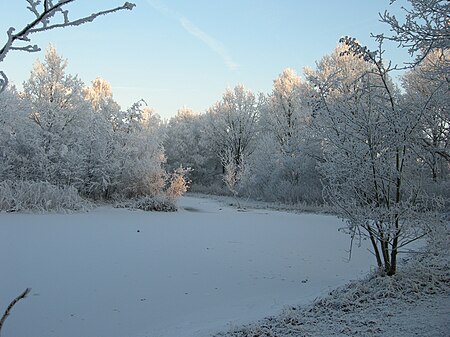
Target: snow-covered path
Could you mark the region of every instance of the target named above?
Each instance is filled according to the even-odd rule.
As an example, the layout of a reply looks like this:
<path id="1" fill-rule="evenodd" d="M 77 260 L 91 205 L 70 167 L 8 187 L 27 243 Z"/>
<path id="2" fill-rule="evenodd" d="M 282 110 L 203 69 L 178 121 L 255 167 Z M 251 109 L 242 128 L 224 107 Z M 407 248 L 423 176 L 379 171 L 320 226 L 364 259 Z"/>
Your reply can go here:
<path id="1" fill-rule="evenodd" d="M 28 286 L 34 289 L 29 297 L 17 304 L 2 331 L 2 337 L 81 337 L 199 337 L 278 312 L 286 305 L 306 303 L 351 279 L 358 278 L 369 271 L 373 258 L 365 247 L 357 248 L 350 263 L 346 262 L 349 238 L 336 230 L 343 224 L 333 216 L 288 213 L 264 210 L 249 210 L 242 212 L 211 200 L 184 196 L 180 201 L 181 211 L 174 213 L 152 213 L 105 207 L 96 209 L 88 213 L 31 215 L 27 214 L 0 214 L 0 310 L 3 311 L 11 300 Z"/>

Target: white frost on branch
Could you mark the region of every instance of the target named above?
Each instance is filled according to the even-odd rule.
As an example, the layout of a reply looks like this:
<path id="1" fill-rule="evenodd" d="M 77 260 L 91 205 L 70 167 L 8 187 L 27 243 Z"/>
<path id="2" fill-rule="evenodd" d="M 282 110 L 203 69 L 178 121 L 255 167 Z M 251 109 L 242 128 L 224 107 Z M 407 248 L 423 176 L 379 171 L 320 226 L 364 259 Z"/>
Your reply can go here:
<path id="1" fill-rule="evenodd" d="M 450 2 L 447 0 L 409 0 L 409 5 L 406 7 L 401 7 L 405 15 L 403 22 L 399 21 L 396 16 L 386 11 L 380 15 L 380 21 L 390 26 L 391 35 L 378 34 L 373 36 L 379 41 L 386 40 L 396 42 L 401 47 L 407 48 L 409 53 L 416 56 L 416 60 L 408 65 L 413 66 L 422 62 L 433 49 L 448 49 L 450 46 L 450 41 L 449 37 L 450 31 L 449 17 L 450 7 Z M 396 0 L 391 0 L 391 5 L 395 4 Z"/>
<path id="2" fill-rule="evenodd" d="M 74 0 L 60 0 L 55 3 L 51 0 L 37 0 L 26 0 L 28 4 L 27 9 L 35 15 L 35 19 L 27 24 L 22 29 L 18 30 L 14 27 L 10 27 L 7 32 L 7 40 L 4 45 L 0 49 L 0 63 L 4 60 L 9 51 L 14 50 L 29 52 L 37 52 L 41 50 L 38 46 L 32 44 L 29 35 L 58 28 L 77 26 L 94 21 L 97 17 L 123 10 L 131 10 L 135 7 L 135 3 L 126 2 L 122 5 L 117 7 L 97 12 L 91 14 L 77 19 L 70 20 L 68 10 L 63 10 L 64 6 L 76 1 Z M 0 72 L 0 93 L 4 90 L 8 83 L 8 78 L 4 72 Z M 61 22 L 52 22 L 52 20 L 59 12 L 61 15 Z M 20 41 L 28 43 L 28 44 L 15 46 Z"/>

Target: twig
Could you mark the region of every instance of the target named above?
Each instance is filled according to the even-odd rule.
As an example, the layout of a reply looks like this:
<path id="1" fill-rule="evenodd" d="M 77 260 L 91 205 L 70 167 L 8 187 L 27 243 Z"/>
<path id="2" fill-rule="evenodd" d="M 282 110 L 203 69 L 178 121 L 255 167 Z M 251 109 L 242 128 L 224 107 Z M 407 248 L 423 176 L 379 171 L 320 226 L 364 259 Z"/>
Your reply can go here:
<path id="1" fill-rule="evenodd" d="M 8 84 L 8 78 L 4 72 L 0 70 L 0 94 L 5 90 Z"/>
<path id="2" fill-rule="evenodd" d="M 30 293 L 31 289 L 32 288 L 26 288 L 26 289 L 23 293 L 18 296 L 10 303 L 2 317 L 0 321 L 0 336 L 1 334 L 1 330 L 6 319 L 10 314 L 10 312 L 16 303 L 22 299 L 23 299 Z"/>

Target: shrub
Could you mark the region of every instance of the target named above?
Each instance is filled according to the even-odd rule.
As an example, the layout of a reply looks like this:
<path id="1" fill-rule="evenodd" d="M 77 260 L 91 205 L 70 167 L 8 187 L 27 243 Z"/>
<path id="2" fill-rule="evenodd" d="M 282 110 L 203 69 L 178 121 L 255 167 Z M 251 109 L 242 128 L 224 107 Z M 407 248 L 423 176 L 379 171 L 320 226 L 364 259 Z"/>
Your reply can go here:
<path id="1" fill-rule="evenodd" d="M 165 193 L 167 197 L 170 201 L 174 202 L 185 193 L 186 193 L 189 187 L 191 182 L 188 178 L 188 174 L 192 171 L 190 168 L 184 168 L 180 166 L 178 169 L 174 170 L 170 177 L 170 181 Z"/>
<path id="2" fill-rule="evenodd" d="M 89 203 L 82 199 L 74 187 L 66 186 L 57 186 L 47 182 L 23 181 L 13 181 L 7 180 L 0 182 L 0 211 L 13 212 L 25 211 L 40 212 L 48 212 L 75 211 L 85 209 L 89 207 Z"/>
<path id="3" fill-rule="evenodd" d="M 118 208 L 139 209 L 145 211 L 153 211 L 174 212 L 178 210 L 174 202 L 166 197 L 162 196 L 144 196 L 139 198 L 138 198 L 119 203 L 114 206 Z"/>

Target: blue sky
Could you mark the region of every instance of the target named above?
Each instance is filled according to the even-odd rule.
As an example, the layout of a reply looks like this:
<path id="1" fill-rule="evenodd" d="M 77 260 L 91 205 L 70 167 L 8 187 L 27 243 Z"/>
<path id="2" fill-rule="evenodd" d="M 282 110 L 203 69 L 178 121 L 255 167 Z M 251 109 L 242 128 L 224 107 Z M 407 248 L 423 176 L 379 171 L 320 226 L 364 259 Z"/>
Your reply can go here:
<path id="1" fill-rule="evenodd" d="M 387 26 L 379 22 L 378 13 L 388 9 L 394 13 L 398 12 L 399 4 L 389 6 L 389 0 L 151 0 L 135 0 L 137 7 L 132 11 L 126 11 L 99 18 L 93 23 L 78 27 L 55 30 L 32 36 L 32 41 L 44 49 L 51 43 L 55 45 L 59 53 L 69 60 L 68 72 L 77 75 L 87 84 L 99 75 L 111 83 L 115 98 L 124 109 L 142 97 L 164 118 L 173 116 L 179 108 L 185 105 L 199 112 L 203 112 L 221 98 L 225 89 L 240 83 L 254 92 L 270 92 L 273 80 L 287 67 L 294 68 L 300 75 L 304 66 L 312 67 L 323 55 L 331 53 L 341 36 L 350 35 L 373 48 L 375 44 L 369 33 L 387 32 Z M 12 51 L 0 65 L 12 82 L 20 86 L 28 78 L 34 62 L 37 58 L 43 59 L 43 52 L 31 54 Z M 0 0 L 0 32 L 5 32 L 11 25 L 19 29 L 33 16 L 26 10 L 26 0 Z M 68 8 L 73 17 L 122 4 L 123 0 L 78 0 Z M 404 50 L 399 50 L 392 44 L 385 56 L 396 62 L 406 61 L 408 56 Z M 6 38 L 6 33 L 1 33 L 0 42 L 2 46 Z"/>

